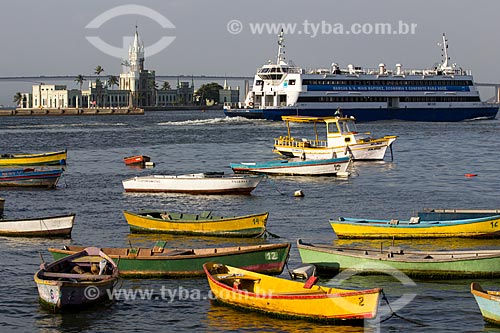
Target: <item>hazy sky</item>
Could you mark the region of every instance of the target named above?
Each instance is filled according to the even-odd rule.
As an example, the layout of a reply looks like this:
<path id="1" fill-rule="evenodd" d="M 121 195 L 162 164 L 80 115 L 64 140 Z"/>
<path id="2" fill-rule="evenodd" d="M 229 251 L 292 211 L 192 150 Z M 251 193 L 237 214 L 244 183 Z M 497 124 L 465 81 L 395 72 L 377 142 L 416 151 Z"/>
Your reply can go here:
<path id="1" fill-rule="evenodd" d="M 111 46 L 122 48 L 123 38 L 134 34 L 136 23 L 139 28 L 139 33 L 146 47 L 153 45 L 163 37 L 175 37 L 174 41 L 160 52 L 146 59 L 146 68 L 156 70 L 157 75 L 238 75 L 253 76 L 256 68 L 276 56 L 276 34 L 265 30 L 261 33 L 251 31 L 258 23 L 295 25 L 295 31 L 286 35 L 286 56 L 302 68 L 327 67 L 334 61 L 344 67 L 351 63 L 357 66 L 375 68 L 381 61 L 391 68 L 398 62 L 405 68 L 424 68 L 440 61 L 439 42 L 444 31 L 448 36 L 451 60 L 466 69 L 471 69 L 477 82 L 500 82 L 500 69 L 496 62 L 500 57 L 500 2 L 495 0 L 435 0 L 431 1 L 379 0 L 322 1 L 270 0 L 241 1 L 237 0 L 196 0 L 119 1 L 16 0 L 2 2 L 0 14 L 0 35 L 3 43 L 0 66 L 0 76 L 45 75 L 91 75 L 96 65 L 101 65 L 107 74 L 117 75 L 121 72 L 120 59 L 107 54 L 90 43 L 85 37 L 94 36 Z M 12 104 L 12 97 L 20 84 L 0 83 L 0 104 Z M 393 31 L 402 26 L 401 34 L 376 34 L 372 31 L 377 23 L 390 23 Z M 138 14 L 118 15 L 122 5 L 140 5 L 146 8 Z M 108 18 L 102 20 L 99 28 L 86 28 L 93 19 L 109 10 Z M 161 27 L 165 17 L 175 28 Z M 412 24 L 415 28 L 413 34 L 404 30 Z M 26 82 L 24 91 L 30 90 L 30 84 Z M 159 16 L 151 15 L 154 10 Z"/>

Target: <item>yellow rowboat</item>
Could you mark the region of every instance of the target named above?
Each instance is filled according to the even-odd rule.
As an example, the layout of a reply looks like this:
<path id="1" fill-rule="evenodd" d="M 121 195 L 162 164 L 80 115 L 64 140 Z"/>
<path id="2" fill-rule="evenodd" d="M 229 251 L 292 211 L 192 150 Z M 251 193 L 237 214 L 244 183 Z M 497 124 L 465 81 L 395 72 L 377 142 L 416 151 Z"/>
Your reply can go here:
<path id="1" fill-rule="evenodd" d="M 210 236 L 237 237 L 258 237 L 264 234 L 266 230 L 266 225 L 269 213 L 264 213 L 249 215 L 229 217 L 217 216 L 208 211 L 197 214 L 190 214 L 147 210 L 143 210 L 139 212 L 124 211 L 124 215 L 132 233 L 161 233 Z"/>
<path id="2" fill-rule="evenodd" d="M 394 220 L 374 220 L 340 217 L 339 220 L 329 220 L 334 231 L 339 238 L 394 238 L 398 239 L 411 238 L 463 237 L 492 238 L 500 237 L 500 215 L 490 215 L 485 217 L 450 220 L 422 220 L 418 217 L 414 217 L 407 221 Z"/>
<path id="3" fill-rule="evenodd" d="M 62 151 L 50 152 L 44 153 L 22 154 L 4 154 L 0 155 L 0 166 L 25 165 L 23 166 L 34 165 L 66 165 L 67 155 L 67 149 Z"/>
<path id="4" fill-rule="evenodd" d="M 269 276 L 217 263 L 207 263 L 203 265 L 212 293 L 218 301 L 241 308 L 264 312 L 269 314 L 291 318 L 330 321 L 334 322 L 347 320 L 356 321 L 375 318 L 377 314 L 379 299 L 382 289 L 378 288 L 366 290 L 356 290 L 340 289 L 314 285 L 310 286 L 306 283 Z"/>

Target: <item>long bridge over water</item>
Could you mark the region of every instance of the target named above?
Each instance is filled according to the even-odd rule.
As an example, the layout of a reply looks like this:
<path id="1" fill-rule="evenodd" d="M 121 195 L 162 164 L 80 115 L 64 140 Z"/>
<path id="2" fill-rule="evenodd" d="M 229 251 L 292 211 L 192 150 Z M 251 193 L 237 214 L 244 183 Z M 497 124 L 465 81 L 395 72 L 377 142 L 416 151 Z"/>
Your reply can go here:
<path id="1" fill-rule="evenodd" d="M 157 75 L 156 78 L 160 80 L 175 80 L 179 79 L 186 80 L 186 79 L 193 80 L 200 80 L 204 81 L 213 80 L 219 81 L 226 80 L 239 80 L 243 81 L 247 80 L 251 81 L 254 77 L 242 76 L 233 76 L 211 75 L 184 75 Z M 54 81 L 59 80 L 70 81 L 75 79 L 77 75 L 57 75 L 45 76 L 42 75 L 38 76 L 0 76 L 0 82 L 6 82 L 11 81 L 41 83 L 47 81 Z M 493 98 L 496 103 L 500 103 L 500 83 L 483 83 L 477 82 L 474 84 L 478 87 L 487 87 L 494 88 L 495 94 Z M 83 76 L 89 79 L 95 79 L 99 77 L 95 75 Z M 105 78 L 110 76 L 105 75 L 100 78 Z"/>

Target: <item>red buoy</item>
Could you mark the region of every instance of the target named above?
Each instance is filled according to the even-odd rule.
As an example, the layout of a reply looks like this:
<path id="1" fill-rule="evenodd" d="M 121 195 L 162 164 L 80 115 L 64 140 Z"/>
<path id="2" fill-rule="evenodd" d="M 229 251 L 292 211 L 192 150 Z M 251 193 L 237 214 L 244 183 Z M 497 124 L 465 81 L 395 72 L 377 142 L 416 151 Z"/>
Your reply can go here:
<path id="1" fill-rule="evenodd" d="M 466 176 L 465 177 L 471 178 L 472 177 L 476 177 L 477 175 L 478 174 L 468 173 L 464 175 Z"/>

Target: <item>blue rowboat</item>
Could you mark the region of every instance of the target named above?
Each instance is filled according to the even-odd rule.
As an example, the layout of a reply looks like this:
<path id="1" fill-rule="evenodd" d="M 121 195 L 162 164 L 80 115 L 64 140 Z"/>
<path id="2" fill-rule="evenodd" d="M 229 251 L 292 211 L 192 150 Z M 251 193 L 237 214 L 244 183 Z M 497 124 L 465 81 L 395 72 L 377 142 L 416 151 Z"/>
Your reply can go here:
<path id="1" fill-rule="evenodd" d="M 350 160 L 349 156 L 330 159 L 306 159 L 296 158 L 275 160 L 264 162 L 242 163 L 231 163 L 230 165 L 234 173 L 258 173 L 278 175 L 306 175 L 310 176 L 339 175 L 347 175 L 347 170 Z"/>
<path id="2" fill-rule="evenodd" d="M 63 169 L 47 169 L 25 168 L 21 168 L 19 169 L 0 169 L 0 187 L 26 187 L 49 188 L 55 188 L 59 179 L 64 171 Z"/>
<path id="3" fill-rule="evenodd" d="M 471 291 L 478 305 L 482 315 L 485 320 L 495 324 L 500 325 L 500 291 L 487 291 L 483 290 L 479 283 L 473 282 L 471 285 Z"/>

